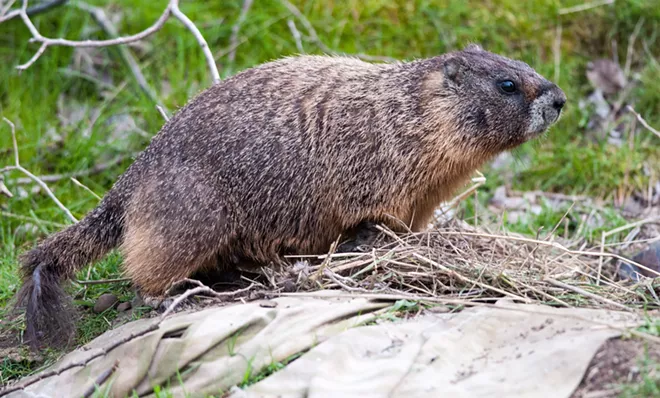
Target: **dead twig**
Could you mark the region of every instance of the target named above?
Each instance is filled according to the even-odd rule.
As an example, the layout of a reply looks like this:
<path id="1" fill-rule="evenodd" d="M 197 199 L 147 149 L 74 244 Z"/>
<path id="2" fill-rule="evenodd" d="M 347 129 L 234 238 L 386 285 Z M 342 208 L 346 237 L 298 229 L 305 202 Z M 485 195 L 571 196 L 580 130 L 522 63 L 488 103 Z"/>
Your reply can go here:
<path id="1" fill-rule="evenodd" d="M 169 117 L 166 112 L 164 108 L 159 105 L 156 105 L 156 107 L 159 112 L 166 122 L 170 121 L 169 120 Z"/>
<path id="2" fill-rule="evenodd" d="M 219 299 L 224 298 L 232 297 L 237 295 L 248 291 L 253 289 L 256 285 L 252 284 L 248 286 L 248 287 L 228 292 L 217 292 L 211 288 L 207 286 L 203 285 L 188 290 L 175 299 L 161 316 L 160 319 L 162 321 L 171 313 L 185 300 L 190 297 L 201 293 L 205 293 Z"/>
<path id="3" fill-rule="evenodd" d="M 576 286 L 570 285 L 551 278 L 545 278 L 544 280 L 549 283 L 560 288 L 571 291 L 576 293 L 602 302 L 625 311 L 630 312 L 633 311 L 626 306 L 603 297 L 589 292 Z"/>
<path id="4" fill-rule="evenodd" d="M 600 1 L 595 1 L 581 4 L 576 6 L 564 8 L 560 9 L 558 13 L 560 15 L 564 15 L 579 12 L 585 11 L 591 9 L 602 6 L 607 5 L 613 4 L 615 0 L 598 0 Z"/>
<path id="5" fill-rule="evenodd" d="M 102 197 L 97 194 L 88 187 L 80 182 L 76 179 L 72 177 L 71 176 L 71 181 L 76 185 L 84 189 L 98 200 L 102 200 Z"/>
<path id="6" fill-rule="evenodd" d="M 38 184 L 73 223 L 77 223 L 77 219 L 73 215 L 68 208 L 63 205 L 50 189 L 42 180 L 20 165 L 18 148 L 15 131 L 15 125 L 7 118 L 3 117 L 3 120 L 10 126 L 11 130 L 15 164 L 12 166 L 7 166 L 1 169 L 0 168 L 0 173 L 8 172 L 14 170 L 20 171 L 33 181 Z"/>
<path id="7" fill-rule="evenodd" d="M 161 29 L 170 16 L 174 16 L 192 33 L 203 50 L 212 79 L 214 83 L 220 81 L 220 77 L 214 60 L 206 41 L 200 32 L 194 24 L 179 8 L 179 0 L 170 0 L 167 6 L 157 21 L 152 25 L 146 29 L 134 35 L 125 36 L 104 40 L 86 40 L 78 41 L 59 38 L 50 38 L 43 36 L 32 22 L 28 13 L 28 0 L 22 0 L 22 5 L 20 9 L 11 12 L 0 18 L 0 23 L 12 18 L 19 16 L 32 35 L 31 42 L 41 43 L 40 47 L 30 60 L 16 67 L 20 71 L 25 70 L 35 63 L 49 46 L 88 47 L 104 47 L 131 43 L 145 38 Z"/>
<path id="8" fill-rule="evenodd" d="M 180 11 L 178 4 L 178 0 L 170 0 L 170 6 L 172 14 L 193 34 L 201 48 L 206 58 L 207 64 L 212 76 L 213 83 L 217 83 L 221 80 L 214 58 L 204 37 L 195 25 L 184 13 Z"/>
<path id="9" fill-rule="evenodd" d="M 109 284 L 127 282 L 131 281 L 131 279 L 129 278 L 119 278 L 115 279 L 111 279 L 93 280 L 76 280 L 76 283 L 82 285 L 90 285 Z"/>
<path id="10" fill-rule="evenodd" d="M 120 155 L 110 160 L 110 161 L 98 164 L 88 169 L 70 173 L 46 175 L 38 176 L 39 179 L 45 182 L 54 182 L 66 179 L 85 177 L 103 172 L 104 171 L 119 164 L 126 159 L 134 155 Z M 19 178 L 11 181 L 17 184 L 28 184 L 34 181 L 30 178 Z"/>
<path id="11" fill-rule="evenodd" d="M 28 16 L 32 17 L 37 15 L 48 11 L 52 9 L 65 4 L 69 0 L 52 0 L 52 1 L 39 4 L 28 8 L 26 12 Z M 5 9 L 0 12 L 0 23 L 20 16 L 20 10 L 16 10 L 11 13 L 7 14 L 7 12 L 11 7 L 16 0 L 11 0 L 7 5 Z"/>
<path id="12" fill-rule="evenodd" d="M 657 136 L 660 137 L 660 131 L 657 130 L 648 124 L 644 118 L 638 113 L 636 112 L 632 106 L 628 105 L 627 108 L 629 111 L 635 115 L 637 119 L 644 127 Z"/>
<path id="13" fill-rule="evenodd" d="M 287 24 L 291 32 L 293 37 L 296 44 L 297 49 L 300 54 L 304 54 L 305 52 L 302 43 L 302 36 L 298 30 L 293 19 L 287 19 Z"/>

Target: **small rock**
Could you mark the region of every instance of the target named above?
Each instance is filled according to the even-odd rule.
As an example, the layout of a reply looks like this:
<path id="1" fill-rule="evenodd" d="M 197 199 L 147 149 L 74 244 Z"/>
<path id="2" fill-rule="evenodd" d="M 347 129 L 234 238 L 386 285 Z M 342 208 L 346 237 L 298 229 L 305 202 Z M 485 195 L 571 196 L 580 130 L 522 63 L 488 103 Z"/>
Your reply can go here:
<path id="1" fill-rule="evenodd" d="M 295 282 L 292 280 L 288 279 L 284 281 L 282 285 L 282 290 L 285 292 L 294 292 L 297 290 L 297 286 Z"/>
<path id="2" fill-rule="evenodd" d="M 634 256 L 632 260 L 654 271 L 660 272 L 660 242 L 655 242 L 646 250 Z M 656 273 L 651 272 L 644 269 L 640 269 L 639 272 L 643 275 L 652 278 L 658 277 Z"/>
<path id="3" fill-rule="evenodd" d="M 259 302 L 259 306 L 263 308 L 273 308 L 277 307 L 277 302 L 269 300 L 263 300 Z"/>
<path id="4" fill-rule="evenodd" d="M 450 310 L 447 306 L 443 305 L 436 305 L 438 306 L 434 306 L 427 308 L 427 312 L 428 311 L 432 313 L 446 313 L 450 312 Z"/>
<path id="5" fill-rule="evenodd" d="M 118 299 L 116 295 L 107 293 L 100 296 L 97 300 L 95 304 L 93 309 L 95 313 L 100 313 L 108 309 L 113 307 L 118 303 Z"/>
<path id="6" fill-rule="evenodd" d="M 117 311 L 122 312 L 126 311 L 132 308 L 132 306 L 131 302 L 122 302 L 124 303 L 120 303 L 117 307 Z"/>
<path id="7" fill-rule="evenodd" d="M 654 242 L 648 249 L 638 253 L 632 258 L 632 261 L 642 265 L 651 270 L 656 272 L 660 272 L 660 242 Z M 619 269 L 619 276 L 624 279 L 631 279 L 635 281 L 639 280 L 637 273 L 647 277 L 654 278 L 659 276 L 655 273 L 626 262 L 621 262 Z"/>

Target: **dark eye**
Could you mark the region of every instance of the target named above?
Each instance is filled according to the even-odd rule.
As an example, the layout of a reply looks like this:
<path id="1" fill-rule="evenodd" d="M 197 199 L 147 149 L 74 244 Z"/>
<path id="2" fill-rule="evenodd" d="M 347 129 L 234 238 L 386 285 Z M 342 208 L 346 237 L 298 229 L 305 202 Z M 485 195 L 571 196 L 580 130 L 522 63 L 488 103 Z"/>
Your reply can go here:
<path id="1" fill-rule="evenodd" d="M 498 83 L 499 88 L 506 93 L 513 93 L 516 91 L 516 87 L 513 81 L 509 80 L 505 80 Z"/>

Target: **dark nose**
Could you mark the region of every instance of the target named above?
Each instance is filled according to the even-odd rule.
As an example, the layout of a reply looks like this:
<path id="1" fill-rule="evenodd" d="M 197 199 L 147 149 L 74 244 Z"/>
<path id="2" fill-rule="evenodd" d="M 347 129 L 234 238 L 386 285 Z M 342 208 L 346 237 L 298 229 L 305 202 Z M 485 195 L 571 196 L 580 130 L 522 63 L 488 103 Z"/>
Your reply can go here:
<path id="1" fill-rule="evenodd" d="M 558 98 L 560 99 L 556 99 L 553 103 L 553 107 L 558 111 L 560 111 L 563 107 L 565 104 L 566 100 L 563 98 Z"/>

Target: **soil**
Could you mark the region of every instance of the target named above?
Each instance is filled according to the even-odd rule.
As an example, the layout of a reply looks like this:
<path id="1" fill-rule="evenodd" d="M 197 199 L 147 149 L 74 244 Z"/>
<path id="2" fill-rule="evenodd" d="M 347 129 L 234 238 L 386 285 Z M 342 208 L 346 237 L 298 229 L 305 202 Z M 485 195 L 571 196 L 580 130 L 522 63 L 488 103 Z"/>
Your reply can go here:
<path id="1" fill-rule="evenodd" d="M 588 368 L 583 379 L 571 398 L 609 398 L 618 397 L 620 393 L 620 385 L 638 382 L 641 378 L 641 366 L 643 361 L 647 356 L 655 362 L 660 361 L 660 346 L 647 343 L 637 339 L 625 339 L 615 338 L 606 342 L 595 355 Z"/>

